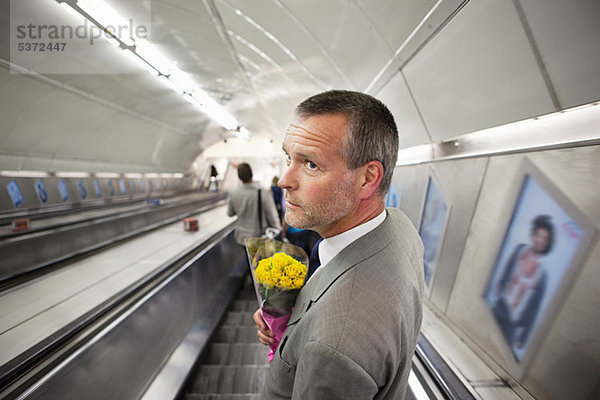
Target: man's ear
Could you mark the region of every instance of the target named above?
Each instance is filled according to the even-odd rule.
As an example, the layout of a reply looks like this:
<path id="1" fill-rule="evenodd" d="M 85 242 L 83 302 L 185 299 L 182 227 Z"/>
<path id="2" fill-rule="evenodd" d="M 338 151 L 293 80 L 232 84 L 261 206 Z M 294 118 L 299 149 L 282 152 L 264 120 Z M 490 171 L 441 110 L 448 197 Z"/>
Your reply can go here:
<path id="1" fill-rule="evenodd" d="M 360 182 L 361 184 L 359 194 L 359 198 L 364 199 L 371 197 L 377 190 L 381 181 L 383 177 L 384 171 L 383 165 L 378 161 L 370 161 L 361 168 L 361 178 Z"/>

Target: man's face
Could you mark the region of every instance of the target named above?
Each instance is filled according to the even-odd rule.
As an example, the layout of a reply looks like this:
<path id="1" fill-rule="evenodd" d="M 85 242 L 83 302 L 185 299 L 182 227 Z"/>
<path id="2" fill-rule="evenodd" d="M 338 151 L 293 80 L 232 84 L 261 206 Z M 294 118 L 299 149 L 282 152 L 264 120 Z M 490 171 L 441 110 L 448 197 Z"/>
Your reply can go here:
<path id="1" fill-rule="evenodd" d="M 340 114 L 325 114 L 300 119 L 289 125 L 286 131 L 283 146 L 287 159 L 288 168 L 279 182 L 279 186 L 285 189 L 286 207 L 285 219 L 288 224 L 299 229 L 312 229 L 327 237 L 338 233 L 351 217 L 358 203 L 357 195 L 356 172 L 348 169 L 342 158 L 341 151 L 346 134 L 346 117 Z"/>

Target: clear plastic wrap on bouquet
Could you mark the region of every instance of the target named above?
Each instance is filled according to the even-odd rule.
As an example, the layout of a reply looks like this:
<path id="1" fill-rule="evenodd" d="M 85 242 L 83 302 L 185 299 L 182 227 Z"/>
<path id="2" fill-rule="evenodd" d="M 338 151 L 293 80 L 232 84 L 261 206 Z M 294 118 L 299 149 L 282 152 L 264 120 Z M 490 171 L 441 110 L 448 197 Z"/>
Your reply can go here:
<path id="1" fill-rule="evenodd" d="M 297 296 L 305 281 L 308 269 L 309 258 L 303 249 L 294 245 L 275 240 L 263 238 L 246 238 L 245 244 L 258 301 L 264 319 L 275 336 L 275 341 L 272 345 L 268 357 L 271 362 L 278 345 L 286 329 Z"/>

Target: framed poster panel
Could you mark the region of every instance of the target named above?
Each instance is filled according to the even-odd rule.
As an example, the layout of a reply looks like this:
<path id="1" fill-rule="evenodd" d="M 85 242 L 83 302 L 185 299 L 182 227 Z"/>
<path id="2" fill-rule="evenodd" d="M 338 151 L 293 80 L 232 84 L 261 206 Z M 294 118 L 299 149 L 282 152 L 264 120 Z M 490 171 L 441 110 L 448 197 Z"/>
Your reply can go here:
<path id="1" fill-rule="evenodd" d="M 93 183 L 94 190 L 96 195 L 96 197 L 100 198 L 102 194 L 101 189 L 100 183 L 98 179 L 95 179 Z"/>
<path id="2" fill-rule="evenodd" d="M 70 196 L 66 183 L 63 178 L 58 182 L 57 187 L 60 195 L 63 202 L 69 200 Z"/>
<path id="3" fill-rule="evenodd" d="M 140 181 L 140 193 L 145 193 L 146 189 L 145 188 L 145 182 L 142 178 Z"/>
<path id="4" fill-rule="evenodd" d="M 120 179 L 119 181 L 119 185 L 121 192 L 122 195 L 125 195 L 127 193 L 126 189 L 126 185 L 124 179 Z"/>
<path id="5" fill-rule="evenodd" d="M 153 183 L 152 179 L 149 179 L 148 182 L 149 193 L 152 193 L 153 191 Z"/>
<path id="6" fill-rule="evenodd" d="M 132 194 L 136 194 L 137 193 L 135 181 L 131 179 L 130 184 Z"/>
<path id="7" fill-rule="evenodd" d="M 434 277 L 440 250 L 442 246 L 450 211 L 450 207 L 432 174 L 429 177 L 421 215 L 421 220 L 419 228 L 419 234 L 424 245 L 424 259 L 425 281 L 427 288 L 430 289 Z"/>
<path id="8" fill-rule="evenodd" d="M 386 197 L 386 207 L 388 207 L 399 208 L 400 204 L 400 200 L 401 198 L 399 193 L 395 185 L 392 183 L 390 186 L 388 193 Z"/>
<path id="9" fill-rule="evenodd" d="M 83 179 L 79 179 L 77 185 L 80 196 L 82 200 L 85 200 L 87 196 L 87 191 Z"/>
<path id="10" fill-rule="evenodd" d="M 34 188 L 37 195 L 42 205 L 46 203 L 48 200 L 48 194 L 42 179 L 38 179 L 34 184 Z"/>
<path id="11" fill-rule="evenodd" d="M 107 182 L 107 186 L 109 191 L 110 196 L 114 196 L 115 194 L 115 188 L 113 182 L 113 180 L 112 179 Z"/>
<path id="12" fill-rule="evenodd" d="M 15 208 L 18 208 L 25 201 L 16 181 L 16 180 L 12 179 L 6 186 L 8 193 Z"/>
<path id="13" fill-rule="evenodd" d="M 516 375 L 521 376 L 548 331 L 553 320 L 561 307 L 583 261 L 587 249 L 595 234 L 595 230 L 588 220 L 532 163 L 525 159 L 517 195 L 510 215 L 506 216 L 506 225 L 504 238 L 494 264 L 483 296 L 505 339 L 507 347 L 514 357 L 517 368 Z"/>

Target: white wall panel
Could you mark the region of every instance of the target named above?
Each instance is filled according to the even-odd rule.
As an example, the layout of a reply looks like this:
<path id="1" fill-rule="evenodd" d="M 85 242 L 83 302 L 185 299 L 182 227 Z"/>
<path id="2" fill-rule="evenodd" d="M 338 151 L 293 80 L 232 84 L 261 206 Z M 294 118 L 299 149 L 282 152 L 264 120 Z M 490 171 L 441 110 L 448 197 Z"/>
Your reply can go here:
<path id="1" fill-rule="evenodd" d="M 470 1 L 429 44 L 405 67 L 404 72 L 433 141 L 438 141 L 469 132 L 554 111 L 552 103 L 521 24 L 512 2 L 502 0 Z"/>
<path id="2" fill-rule="evenodd" d="M 442 193 L 450 209 L 445 231 L 446 233 L 441 244 L 434 274 L 431 284 L 430 301 L 439 309 L 445 311 L 451 294 L 464 247 L 468 236 L 479 193 L 488 162 L 488 157 L 475 158 L 435 163 L 430 165 L 431 173 L 437 181 L 438 188 Z"/>
<path id="3" fill-rule="evenodd" d="M 395 187 L 400 197 L 400 208 L 410 219 L 416 229 L 418 229 L 422 210 L 422 205 L 427 187 L 428 167 L 425 165 L 416 165 L 408 167 L 396 167 L 393 174 L 392 183 Z"/>
<path id="4" fill-rule="evenodd" d="M 554 86 L 562 108 L 567 108 L 600 100 L 600 3 L 596 0 L 522 0 L 521 3 L 543 60 L 551 80 Z"/>
<path id="5" fill-rule="evenodd" d="M 399 145 L 400 149 L 423 144 L 430 143 L 429 137 L 416 108 L 413 100 L 403 79 L 401 71 L 394 76 L 382 90 L 378 93 L 376 97 L 386 104 L 394 116 L 395 121 L 398 128 L 399 136 Z"/>
<path id="6" fill-rule="evenodd" d="M 495 369 L 502 368 L 505 372 L 515 371 L 518 367 L 497 323 L 483 297 L 488 280 L 505 233 L 505 226 L 514 206 L 514 196 L 520 187 L 521 177 L 519 162 L 525 156 L 598 228 L 600 224 L 600 183 L 593 176 L 600 167 L 600 146 L 492 157 L 484 179 L 480 195 L 446 315 L 495 362 Z M 598 313 L 599 297 L 597 287 L 600 280 L 600 248 L 596 240 L 591 245 L 580 271 L 551 322 L 521 382 L 537 398 L 559 399 L 570 398 L 589 399 L 598 382 L 597 367 L 600 363 L 600 342 L 596 339 L 600 328 Z"/>

